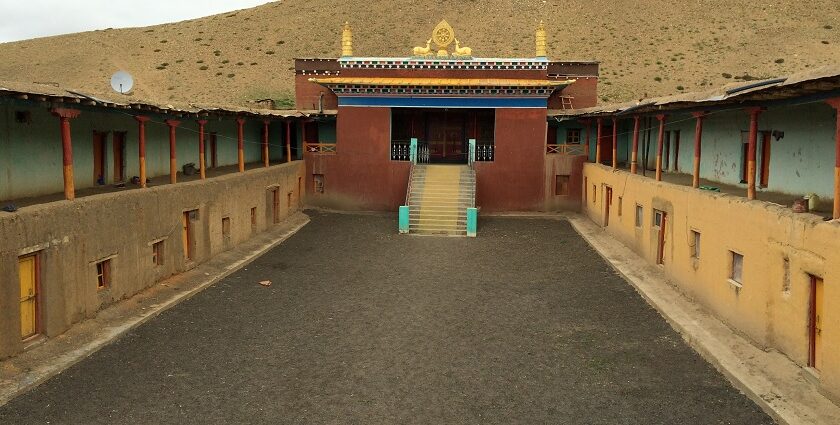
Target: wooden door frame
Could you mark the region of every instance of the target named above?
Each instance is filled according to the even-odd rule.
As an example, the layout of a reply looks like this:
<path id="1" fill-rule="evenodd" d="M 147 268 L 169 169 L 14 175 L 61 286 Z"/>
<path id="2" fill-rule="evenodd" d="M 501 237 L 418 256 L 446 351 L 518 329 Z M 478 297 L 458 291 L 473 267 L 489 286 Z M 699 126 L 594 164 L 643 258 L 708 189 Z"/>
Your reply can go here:
<path id="1" fill-rule="evenodd" d="M 664 265 L 666 235 L 667 217 L 667 212 L 660 210 L 654 210 L 654 220 L 657 212 L 662 215 L 658 230 L 659 230 L 657 237 L 657 243 L 656 264 L 660 265 Z"/>
<path id="2" fill-rule="evenodd" d="M 205 162 L 209 163 L 211 168 L 218 168 L 218 158 L 217 141 L 218 137 L 217 136 L 217 132 L 210 132 L 208 139 L 210 147 L 209 152 L 210 150 L 210 160 Z"/>
<path id="3" fill-rule="evenodd" d="M 809 336 L 808 347 L 808 367 L 816 369 L 816 362 L 817 358 L 816 347 L 816 312 L 817 302 L 816 297 L 817 281 L 820 280 L 824 283 L 824 279 L 815 275 L 809 274 L 809 306 L 808 313 L 809 317 L 808 322 L 808 332 Z"/>
<path id="4" fill-rule="evenodd" d="M 113 180 L 116 182 L 125 181 L 126 157 L 126 132 L 120 132 L 114 131 L 112 141 L 113 156 L 112 161 L 114 165 L 113 176 Z M 121 146 L 118 150 L 117 146 Z M 118 157 L 118 152 L 121 154 Z"/>
<path id="5" fill-rule="evenodd" d="M 33 265 L 35 277 L 34 278 L 34 298 L 35 306 L 33 335 L 25 337 L 21 336 L 21 340 L 24 342 L 30 341 L 38 337 L 42 332 L 42 324 L 41 315 L 42 311 L 41 292 L 41 269 L 40 265 L 41 261 L 41 256 L 39 252 L 18 256 L 18 273 L 20 273 L 20 260 L 25 258 L 32 257 L 34 261 L 34 265 Z M 18 304 L 18 315 L 20 315 L 20 301 Z M 18 281 L 18 292 L 20 284 Z"/>
<path id="6" fill-rule="evenodd" d="M 763 188 L 767 188 L 769 184 L 769 172 L 771 149 L 772 140 L 770 131 L 760 131 L 761 141 L 761 161 L 759 171 L 759 186 Z"/>

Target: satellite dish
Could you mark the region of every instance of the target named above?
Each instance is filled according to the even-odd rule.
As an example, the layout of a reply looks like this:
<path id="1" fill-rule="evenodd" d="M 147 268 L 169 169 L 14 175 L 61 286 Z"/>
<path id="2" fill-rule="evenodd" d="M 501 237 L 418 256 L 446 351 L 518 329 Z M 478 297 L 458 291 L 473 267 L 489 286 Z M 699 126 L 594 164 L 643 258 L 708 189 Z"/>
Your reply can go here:
<path id="1" fill-rule="evenodd" d="M 125 71 L 117 71 L 111 78 L 111 86 L 113 90 L 121 94 L 125 94 L 129 92 L 133 87 L 134 81 L 132 75 Z"/>

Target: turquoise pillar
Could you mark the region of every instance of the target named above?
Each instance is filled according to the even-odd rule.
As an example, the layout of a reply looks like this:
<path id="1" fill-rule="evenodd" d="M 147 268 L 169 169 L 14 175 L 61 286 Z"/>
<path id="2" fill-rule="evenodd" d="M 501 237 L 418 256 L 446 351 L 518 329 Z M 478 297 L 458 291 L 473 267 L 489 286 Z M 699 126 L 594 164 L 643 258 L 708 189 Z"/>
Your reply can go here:
<path id="1" fill-rule="evenodd" d="M 476 140 L 474 139 L 469 139 L 469 144 L 468 161 L 470 167 L 474 164 L 476 155 Z"/>
<path id="2" fill-rule="evenodd" d="M 418 160 L 418 139 L 416 138 L 411 138 L 410 141 L 410 159 L 413 164 L 417 164 Z"/>
<path id="3" fill-rule="evenodd" d="M 409 206 L 405 205 L 399 207 L 399 234 L 405 234 L 409 233 Z"/>
<path id="4" fill-rule="evenodd" d="M 477 218 L 478 212 L 477 208 L 467 208 L 466 215 L 467 213 L 467 220 L 466 224 L 467 230 L 467 237 L 476 237 L 477 233 Z"/>

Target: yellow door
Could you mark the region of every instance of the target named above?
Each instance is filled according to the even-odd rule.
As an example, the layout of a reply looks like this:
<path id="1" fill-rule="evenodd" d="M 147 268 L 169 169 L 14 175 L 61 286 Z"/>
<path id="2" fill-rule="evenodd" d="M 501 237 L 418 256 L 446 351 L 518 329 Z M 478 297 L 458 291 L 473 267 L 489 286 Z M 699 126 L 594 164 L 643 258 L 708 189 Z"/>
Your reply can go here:
<path id="1" fill-rule="evenodd" d="M 815 289 L 814 294 L 814 356 L 814 369 L 821 370 L 823 361 L 821 351 L 822 344 L 821 339 L 823 307 L 823 279 L 815 277 L 814 280 Z"/>
<path id="2" fill-rule="evenodd" d="M 27 256 L 19 259 L 20 302 L 21 314 L 21 334 L 23 339 L 33 336 L 37 333 L 36 319 L 37 313 L 36 256 Z"/>

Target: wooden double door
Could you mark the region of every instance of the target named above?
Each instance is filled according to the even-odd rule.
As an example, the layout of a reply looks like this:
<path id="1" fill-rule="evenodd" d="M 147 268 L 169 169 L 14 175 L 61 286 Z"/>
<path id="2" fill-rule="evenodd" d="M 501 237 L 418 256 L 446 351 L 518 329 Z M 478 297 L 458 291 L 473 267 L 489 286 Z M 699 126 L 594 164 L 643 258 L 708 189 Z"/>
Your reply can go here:
<path id="1" fill-rule="evenodd" d="M 449 162 L 453 163 L 466 162 L 468 153 L 466 128 L 466 114 L 459 111 L 431 111 L 427 113 L 426 119 L 428 142 L 432 162 Z"/>

